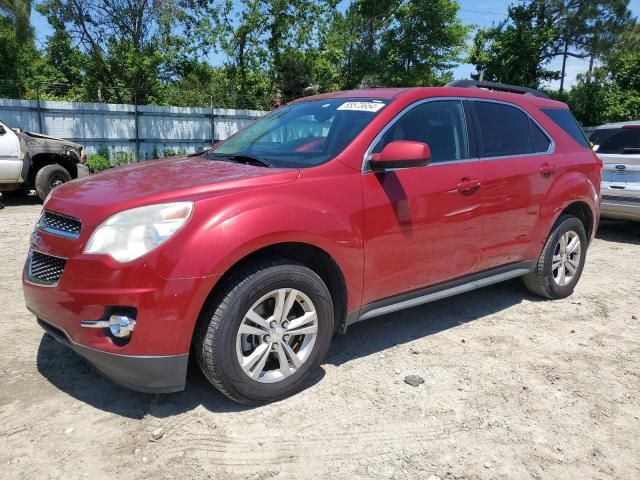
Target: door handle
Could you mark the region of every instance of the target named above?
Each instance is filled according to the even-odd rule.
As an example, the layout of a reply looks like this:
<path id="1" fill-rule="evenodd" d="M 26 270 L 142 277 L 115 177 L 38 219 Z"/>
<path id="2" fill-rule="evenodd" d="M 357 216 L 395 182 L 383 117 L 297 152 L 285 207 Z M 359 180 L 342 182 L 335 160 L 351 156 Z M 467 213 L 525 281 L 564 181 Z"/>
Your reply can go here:
<path id="1" fill-rule="evenodd" d="M 472 179 L 468 177 L 463 177 L 460 183 L 457 184 L 457 190 L 464 194 L 472 194 L 480 187 L 481 183 L 478 179 Z"/>
<path id="2" fill-rule="evenodd" d="M 552 175 L 555 174 L 556 170 L 556 166 L 548 163 L 544 162 L 540 168 L 539 170 L 542 176 L 547 177 Z"/>

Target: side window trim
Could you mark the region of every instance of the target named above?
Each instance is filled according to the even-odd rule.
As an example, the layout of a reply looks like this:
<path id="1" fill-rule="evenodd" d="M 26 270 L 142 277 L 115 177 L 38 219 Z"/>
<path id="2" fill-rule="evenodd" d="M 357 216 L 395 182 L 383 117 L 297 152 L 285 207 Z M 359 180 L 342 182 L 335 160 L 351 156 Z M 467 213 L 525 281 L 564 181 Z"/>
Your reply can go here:
<path id="1" fill-rule="evenodd" d="M 469 127 L 467 117 L 464 108 L 464 103 L 465 97 L 432 97 L 425 99 L 419 100 L 409 105 L 402 110 L 382 128 L 373 140 L 365 152 L 361 168 L 361 173 L 371 173 L 372 171 L 369 167 L 368 160 L 374 148 L 382 138 L 402 117 L 415 108 L 424 104 L 428 103 L 448 101 L 460 102 L 463 112 L 462 119 L 465 126 L 464 132 L 469 156 L 472 154 L 470 147 Z M 443 165 L 453 163 L 462 163 L 474 161 L 479 161 L 477 157 L 471 158 L 439 162 L 433 164 L 429 163 L 426 167 Z"/>
<path id="2" fill-rule="evenodd" d="M 540 129 L 550 142 L 548 149 L 544 152 L 537 152 L 522 154 L 506 155 L 486 157 L 482 157 L 484 150 L 484 145 L 482 145 L 482 140 L 481 135 L 476 135 L 478 146 L 478 155 L 481 160 L 496 160 L 508 158 L 516 158 L 536 156 L 547 155 L 552 155 L 555 151 L 555 142 L 553 138 L 544 127 L 523 108 L 515 104 L 506 101 L 489 99 L 471 98 L 467 98 L 471 103 L 473 113 L 475 129 L 477 133 L 480 128 L 480 123 L 473 105 L 476 102 L 494 103 L 509 106 L 517 109 L 524 113 L 528 120 L 538 126 Z M 532 137 L 532 143 L 533 141 L 533 136 L 530 127 L 529 132 Z"/>

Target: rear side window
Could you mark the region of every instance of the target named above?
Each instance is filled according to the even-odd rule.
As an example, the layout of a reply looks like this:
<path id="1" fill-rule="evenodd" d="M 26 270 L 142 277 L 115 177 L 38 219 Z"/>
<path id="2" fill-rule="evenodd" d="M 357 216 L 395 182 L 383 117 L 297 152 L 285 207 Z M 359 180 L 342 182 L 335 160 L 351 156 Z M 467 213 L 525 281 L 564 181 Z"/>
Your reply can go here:
<path id="1" fill-rule="evenodd" d="M 569 110 L 561 108 L 544 108 L 540 110 L 568 134 L 580 145 L 586 148 L 590 148 L 590 145 L 584 133 Z"/>
<path id="2" fill-rule="evenodd" d="M 600 129 L 594 130 L 591 136 L 591 142 L 597 147 L 596 152 L 604 154 L 640 154 L 640 128 L 629 128 L 622 128 Z"/>
<path id="3" fill-rule="evenodd" d="M 530 120 L 531 131 L 533 137 L 534 153 L 543 153 L 548 151 L 551 145 L 551 140 L 534 121 Z"/>
<path id="4" fill-rule="evenodd" d="M 474 103 L 480 129 L 480 138 L 483 148 L 483 157 L 489 157 L 510 156 L 534 153 L 534 144 L 531 132 L 530 120 L 526 114 L 517 108 L 504 104 L 478 101 Z"/>

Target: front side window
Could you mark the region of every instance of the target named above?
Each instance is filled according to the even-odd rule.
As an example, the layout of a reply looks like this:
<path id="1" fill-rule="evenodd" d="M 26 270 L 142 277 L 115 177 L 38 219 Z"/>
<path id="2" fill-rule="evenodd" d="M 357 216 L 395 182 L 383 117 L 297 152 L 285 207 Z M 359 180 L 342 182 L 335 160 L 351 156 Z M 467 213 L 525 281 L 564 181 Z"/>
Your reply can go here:
<path id="1" fill-rule="evenodd" d="M 508 105 L 490 102 L 474 102 L 480 130 L 479 134 L 483 150 L 483 157 L 496 157 L 529 154 L 534 153 L 534 147 L 530 121 L 527 115 L 519 109 Z"/>
<path id="2" fill-rule="evenodd" d="M 400 140 L 424 142 L 429 145 L 432 157 L 431 163 L 460 160 L 468 158 L 468 149 L 463 109 L 461 101 L 434 101 L 418 105 L 401 116 L 384 134 L 371 152 L 378 153 L 390 142 Z"/>
<path id="3" fill-rule="evenodd" d="M 339 154 L 387 105 L 388 101 L 380 99 L 358 98 L 339 98 L 314 100 L 292 103 L 265 116 L 253 124 L 205 154 L 204 158 L 214 159 L 235 156 L 249 156 L 261 159 L 276 167 L 310 167 L 324 163 Z"/>

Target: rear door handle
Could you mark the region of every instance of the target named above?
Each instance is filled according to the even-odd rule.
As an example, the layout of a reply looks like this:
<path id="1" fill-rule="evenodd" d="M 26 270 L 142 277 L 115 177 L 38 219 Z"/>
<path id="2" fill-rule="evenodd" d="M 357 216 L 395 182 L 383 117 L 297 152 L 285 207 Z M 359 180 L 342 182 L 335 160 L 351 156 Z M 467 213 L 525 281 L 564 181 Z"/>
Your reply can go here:
<path id="1" fill-rule="evenodd" d="M 556 170 L 556 166 L 546 162 L 544 163 L 543 163 L 539 170 L 542 176 L 547 177 L 552 175 L 555 174 Z"/>
<path id="2" fill-rule="evenodd" d="M 481 183 L 478 179 L 472 179 L 468 177 L 463 177 L 460 183 L 457 184 L 457 189 L 460 193 L 467 194 L 472 194 L 480 187 Z"/>

